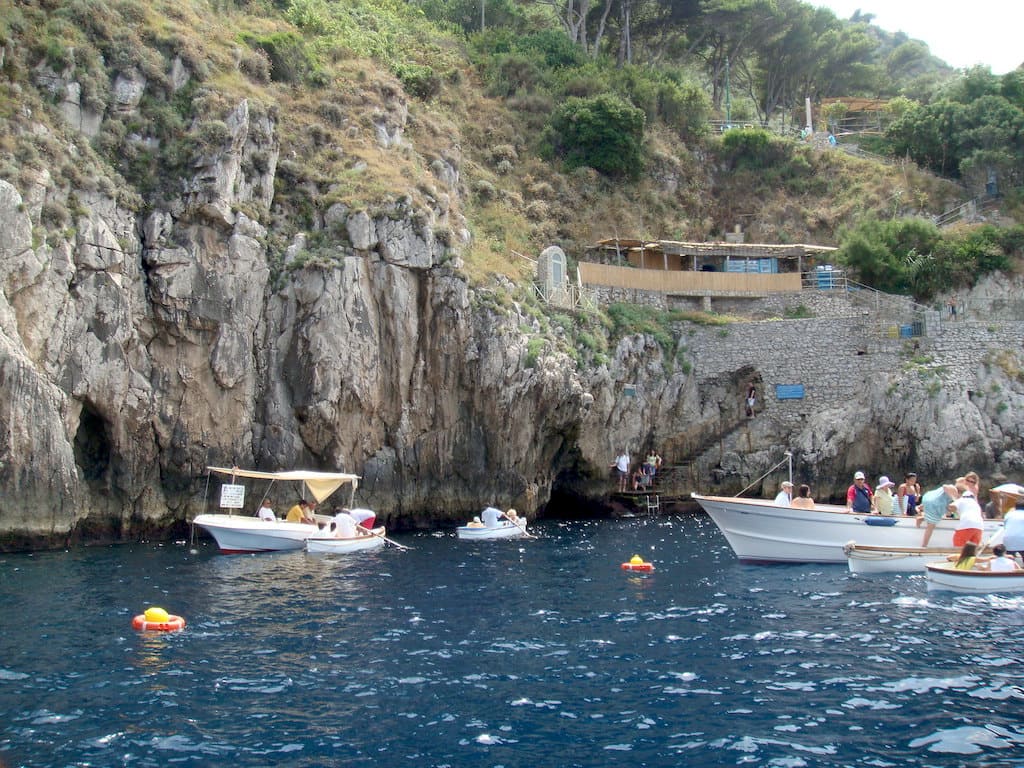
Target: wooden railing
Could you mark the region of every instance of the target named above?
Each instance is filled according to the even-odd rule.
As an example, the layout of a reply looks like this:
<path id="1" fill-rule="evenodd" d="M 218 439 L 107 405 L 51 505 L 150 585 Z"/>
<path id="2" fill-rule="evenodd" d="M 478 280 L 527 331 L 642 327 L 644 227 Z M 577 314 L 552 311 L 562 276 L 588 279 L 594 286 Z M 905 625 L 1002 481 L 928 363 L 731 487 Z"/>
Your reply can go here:
<path id="1" fill-rule="evenodd" d="M 669 271 L 650 269 L 640 269 L 586 262 L 578 264 L 583 285 L 601 286 L 666 293 L 674 293 L 696 295 L 759 295 L 776 292 L 799 292 L 801 288 L 801 276 L 797 273 L 772 274 L 719 272 Z"/>

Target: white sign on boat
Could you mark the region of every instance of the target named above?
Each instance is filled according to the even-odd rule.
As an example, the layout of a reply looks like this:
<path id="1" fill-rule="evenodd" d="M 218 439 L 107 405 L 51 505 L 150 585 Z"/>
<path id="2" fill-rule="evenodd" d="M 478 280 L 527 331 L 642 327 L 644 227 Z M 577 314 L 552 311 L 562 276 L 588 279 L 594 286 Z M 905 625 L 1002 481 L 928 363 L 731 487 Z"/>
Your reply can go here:
<path id="1" fill-rule="evenodd" d="M 245 486 L 238 484 L 224 484 L 221 488 L 220 507 L 227 509 L 240 509 L 244 508 L 245 491 Z"/>

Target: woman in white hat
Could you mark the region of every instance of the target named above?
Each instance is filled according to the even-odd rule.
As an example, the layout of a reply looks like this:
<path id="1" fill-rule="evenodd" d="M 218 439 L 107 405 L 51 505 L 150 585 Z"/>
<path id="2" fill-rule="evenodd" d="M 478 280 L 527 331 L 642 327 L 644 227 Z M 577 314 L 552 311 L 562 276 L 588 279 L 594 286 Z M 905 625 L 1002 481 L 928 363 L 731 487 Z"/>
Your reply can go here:
<path id="1" fill-rule="evenodd" d="M 872 497 L 872 512 L 882 515 L 889 516 L 897 514 L 897 509 L 892 491 L 896 484 L 884 475 L 880 477 L 874 493 Z"/>

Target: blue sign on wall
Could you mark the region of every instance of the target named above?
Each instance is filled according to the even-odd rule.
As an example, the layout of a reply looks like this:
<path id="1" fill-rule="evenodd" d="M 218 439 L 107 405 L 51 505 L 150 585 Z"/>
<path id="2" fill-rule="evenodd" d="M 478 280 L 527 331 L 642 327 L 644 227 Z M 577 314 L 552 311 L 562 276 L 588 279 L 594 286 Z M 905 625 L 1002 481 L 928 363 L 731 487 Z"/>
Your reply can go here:
<path id="1" fill-rule="evenodd" d="M 792 384 L 788 385 L 776 385 L 776 398 L 779 400 L 800 400 L 804 399 L 804 385 L 800 384 Z"/>

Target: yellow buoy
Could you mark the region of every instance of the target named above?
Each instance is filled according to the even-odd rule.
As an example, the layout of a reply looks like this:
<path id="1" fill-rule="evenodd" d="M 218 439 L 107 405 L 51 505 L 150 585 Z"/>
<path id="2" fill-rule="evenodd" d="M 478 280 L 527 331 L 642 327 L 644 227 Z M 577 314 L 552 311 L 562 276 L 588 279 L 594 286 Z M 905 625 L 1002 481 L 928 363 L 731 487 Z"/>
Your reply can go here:
<path id="1" fill-rule="evenodd" d="M 165 609 L 158 607 L 149 607 L 144 613 L 145 620 L 148 622 L 163 623 L 169 620 L 169 614 Z"/>

